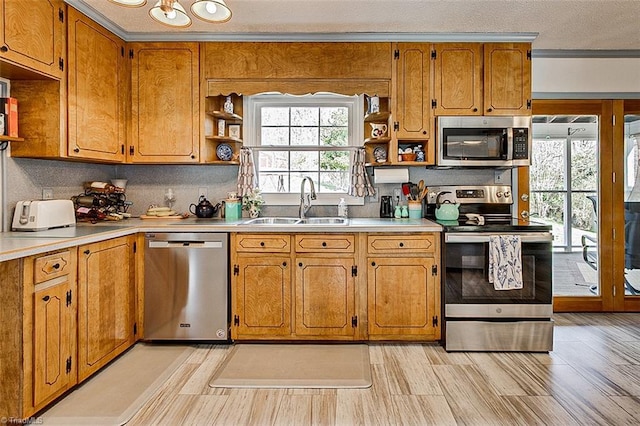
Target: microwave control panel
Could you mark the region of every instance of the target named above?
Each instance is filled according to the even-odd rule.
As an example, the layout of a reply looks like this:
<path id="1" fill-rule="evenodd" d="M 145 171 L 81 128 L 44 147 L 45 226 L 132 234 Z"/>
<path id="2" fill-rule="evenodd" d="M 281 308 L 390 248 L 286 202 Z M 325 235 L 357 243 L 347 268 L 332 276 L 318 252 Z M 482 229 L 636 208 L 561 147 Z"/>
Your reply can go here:
<path id="1" fill-rule="evenodd" d="M 528 159 L 529 157 L 528 129 L 524 128 L 513 128 L 513 159 Z"/>

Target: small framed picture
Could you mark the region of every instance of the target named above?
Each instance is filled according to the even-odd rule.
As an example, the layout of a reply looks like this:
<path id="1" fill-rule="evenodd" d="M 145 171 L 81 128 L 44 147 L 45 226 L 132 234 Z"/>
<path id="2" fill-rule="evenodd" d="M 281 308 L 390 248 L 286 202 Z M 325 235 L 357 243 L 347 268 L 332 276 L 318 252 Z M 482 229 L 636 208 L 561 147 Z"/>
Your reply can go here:
<path id="1" fill-rule="evenodd" d="M 0 78 L 0 98 L 6 98 L 10 97 L 10 80 L 2 78 Z"/>
<path id="2" fill-rule="evenodd" d="M 218 129 L 217 127 L 218 132 L 218 136 L 223 137 L 225 136 L 225 120 L 221 119 L 219 119 L 218 122 Z"/>
<path id="3" fill-rule="evenodd" d="M 237 124 L 233 125 L 229 125 L 228 127 L 229 137 L 237 139 L 240 139 L 240 128 L 241 126 Z"/>

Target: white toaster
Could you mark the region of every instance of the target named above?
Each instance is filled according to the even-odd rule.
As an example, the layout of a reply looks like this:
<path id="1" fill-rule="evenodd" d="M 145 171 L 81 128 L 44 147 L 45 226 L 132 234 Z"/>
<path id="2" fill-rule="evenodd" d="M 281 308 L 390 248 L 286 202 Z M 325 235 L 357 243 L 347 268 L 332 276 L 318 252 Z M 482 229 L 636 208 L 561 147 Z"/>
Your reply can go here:
<path id="1" fill-rule="evenodd" d="M 29 201 L 19 201 L 16 206 L 13 217 L 12 228 L 13 231 L 38 231 L 62 227 L 75 226 L 76 221 L 74 203 L 70 200 L 33 200 Z"/>

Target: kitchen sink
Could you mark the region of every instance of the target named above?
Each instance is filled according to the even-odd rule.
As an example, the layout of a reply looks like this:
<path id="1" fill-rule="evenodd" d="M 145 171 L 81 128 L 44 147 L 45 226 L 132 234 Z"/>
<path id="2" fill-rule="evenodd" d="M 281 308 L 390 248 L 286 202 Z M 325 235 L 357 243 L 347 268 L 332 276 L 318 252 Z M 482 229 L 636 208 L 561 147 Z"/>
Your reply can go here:
<path id="1" fill-rule="evenodd" d="M 242 225 L 289 225 L 298 224 L 301 222 L 301 218 L 287 217 L 259 217 L 261 218 L 256 218 L 245 221 Z"/>
<path id="2" fill-rule="evenodd" d="M 302 219 L 295 217 L 262 217 L 248 220 L 242 223 L 244 225 L 344 225 L 348 224 L 348 219 L 337 217 L 313 217 Z"/>

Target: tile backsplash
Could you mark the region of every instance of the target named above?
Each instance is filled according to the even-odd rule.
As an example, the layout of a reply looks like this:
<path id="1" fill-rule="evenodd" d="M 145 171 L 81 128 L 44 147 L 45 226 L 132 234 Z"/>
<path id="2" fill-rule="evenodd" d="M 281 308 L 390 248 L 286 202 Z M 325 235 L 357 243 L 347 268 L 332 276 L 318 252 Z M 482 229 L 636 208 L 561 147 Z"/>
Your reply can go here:
<path id="1" fill-rule="evenodd" d="M 206 187 L 208 198 L 214 204 L 226 198 L 227 192 L 235 191 L 238 168 L 234 166 L 202 165 L 111 165 L 80 163 L 61 161 L 14 158 L 9 157 L 5 163 L 4 177 L 6 181 L 4 229 L 9 230 L 16 203 L 21 200 L 34 199 L 42 199 L 42 188 L 51 188 L 55 199 L 68 199 L 83 192 L 83 182 L 88 181 L 109 181 L 116 178 L 127 179 L 126 198 L 134 204 L 128 209 L 131 214 L 138 215 L 144 213 L 150 204 L 164 204 L 164 192 L 170 187 L 176 195 L 174 210 L 181 212 L 187 212 L 191 203 L 197 203 L 199 188 Z M 415 183 L 424 178 L 426 185 L 465 184 L 494 184 L 495 173 L 493 169 L 429 169 L 422 167 L 410 167 L 410 180 Z M 379 213 L 379 201 L 371 202 L 366 199 L 364 206 L 350 206 L 349 213 L 351 217 L 377 217 Z M 264 205 L 262 215 L 271 216 L 282 215 L 293 216 L 298 214 L 298 206 L 286 206 Z M 309 216 L 336 216 L 336 206 L 325 206 L 315 205 L 309 212 Z M 401 184 L 381 184 L 376 186 L 380 195 L 393 195 L 393 188 L 399 188 Z M 507 170 L 504 178 L 507 184 L 511 182 L 511 173 Z"/>

